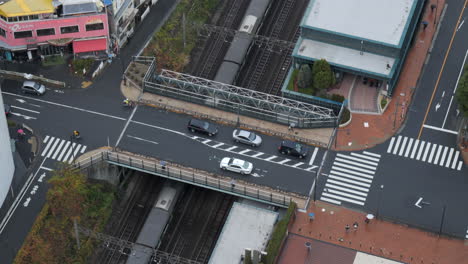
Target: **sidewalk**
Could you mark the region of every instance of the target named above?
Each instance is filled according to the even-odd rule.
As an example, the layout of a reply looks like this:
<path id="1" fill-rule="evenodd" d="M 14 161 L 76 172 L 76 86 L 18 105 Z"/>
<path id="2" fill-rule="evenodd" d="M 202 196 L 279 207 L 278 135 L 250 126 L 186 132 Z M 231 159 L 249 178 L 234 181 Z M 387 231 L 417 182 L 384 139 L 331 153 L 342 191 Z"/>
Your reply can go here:
<path id="1" fill-rule="evenodd" d="M 374 219 L 367 224 L 364 222 L 366 214 L 335 206 L 317 201 L 316 203 L 312 203 L 307 213 L 297 213 L 296 219 L 289 229 L 289 233 L 295 234 L 309 238 L 318 240 L 359 251 L 405 263 L 453 264 L 458 263 L 468 263 L 468 244 L 462 240 L 440 237 L 435 234 L 422 231 L 418 229 Z M 304 263 L 304 255 L 296 251 L 304 252 L 304 247 L 297 248 L 291 247 L 281 253 L 283 260 L 287 255 L 288 261 L 284 263 Z M 308 215 L 311 212 L 315 213 L 315 220 L 310 223 Z M 353 223 L 358 222 L 358 228 L 354 232 Z M 349 232 L 344 231 L 347 224 L 351 227 Z M 311 252 L 315 252 L 312 247 Z"/>
<path id="2" fill-rule="evenodd" d="M 409 50 L 396 88 L 385 112 L 381 115 L 352 114 L 352 120 L 348 126 L 338 129 L 337 134 L 335 149 L 349 151 L 369 148 L 384 142 L 398 131 L 404 121 L 411 99 L 414 87 L 416 87 L 418 79 L 422 72 L 427 53 L 430 47 L 437 27 L 434 23 L 436 13 L 439 20 L 446 1 L 438 1 L 438 11 L 431 12 L 430 5 L 435 4 L 438 0 L 430 0 L 426 5 L 422 20 L 430 23 L 424 31 L 422 26 L 416 28 L 414 44 Z"/>

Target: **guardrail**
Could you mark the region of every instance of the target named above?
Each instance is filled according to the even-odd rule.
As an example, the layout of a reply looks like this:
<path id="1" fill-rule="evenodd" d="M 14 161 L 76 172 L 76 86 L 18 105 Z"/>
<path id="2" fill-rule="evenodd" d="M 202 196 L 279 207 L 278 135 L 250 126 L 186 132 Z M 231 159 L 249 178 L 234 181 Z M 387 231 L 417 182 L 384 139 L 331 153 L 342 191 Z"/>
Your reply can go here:
<path id="1" fill-rule="evenodd" d="M 222 123 L 236 127 L 240 127 L 248 129 L 283 138 L 308 144 L 325 148 L 327 145 L 326 143 L 314 140 L 276 131 L 261 127 L 254 126 L 237 121 L 222 118 L 211 115 L 203 114 L 199 112 L 194 111 L 154 101 L 142 99 L 139 99 L 141 103 L 152 105 L 171 111 L 182 113 L 201 118 L 210 120 L 215 122 Z"/>
<path id="2" fill-rule="evenodd" d="M 294 197 L 273 192 L 266 191 L 259 188 L 253 187 L 243 183 L 234 182 L 231 180 L 222 179 L 213 174 L 206 172 L 178 167 L 177 164 L 170 164 L 136 158 L 126 154 L 107 151 L 103 151 L 75 163 L 75 167 L 79 169 L 84 169 L 100 163 L 104 161 L 113 164 L 157 175 L 163 177 L 223 192 L 270 204 L 281 207 L 287 208 Z"/>

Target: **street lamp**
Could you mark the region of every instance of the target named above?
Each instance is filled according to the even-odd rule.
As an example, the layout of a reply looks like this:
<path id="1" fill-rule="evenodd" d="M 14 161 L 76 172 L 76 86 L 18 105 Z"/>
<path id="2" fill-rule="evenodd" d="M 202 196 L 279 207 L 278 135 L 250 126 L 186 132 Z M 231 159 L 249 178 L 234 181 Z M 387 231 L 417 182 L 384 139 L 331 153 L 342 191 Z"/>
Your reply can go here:
<path id="1" fill-rule="evenodd" d="M 379 211 L 381 198 L 384 187 L 383 183 L 382 185 L 380 185 L 379 191 L 379 195 L 377 203 L 376 218 L 380 217 L 379 216 Z"/>

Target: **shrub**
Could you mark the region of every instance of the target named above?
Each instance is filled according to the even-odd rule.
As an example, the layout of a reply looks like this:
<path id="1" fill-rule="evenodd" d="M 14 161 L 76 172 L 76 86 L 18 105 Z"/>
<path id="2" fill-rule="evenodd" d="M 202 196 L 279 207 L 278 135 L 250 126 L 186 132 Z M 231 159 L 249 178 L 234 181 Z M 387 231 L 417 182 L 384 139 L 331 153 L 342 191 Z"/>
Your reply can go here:
<path id="1" fill-rule="evenodd" d="M 460 78 L 456 93 L 456 98 L 459 105 L 459 107 L 461 111 L 465 117 L 468 117 L 468 64 L 464 67 L 464 72 L 461 78 Z"/>
<path id="2" fill-rule="evenodd" d="M 303 89 L 310 87 L 312 84 L 312 72 L 309 65 L 307 64 L 303 64 L 300 68 L 297 77 L 297 84 L 298 88 Z"/>
<path id="3" fill-rule="evenodd" d="M 384 109 L 388 102 L 386 98 L 382 98 L 381 102 L 380 100 L 381 108 Z"/>
<path id="4" fill-rule="evenodd" d="M 343 103 L 345 101 L 345 97 L 341 95 L 337 94 L 332 94 L 330 98 L 330 100 L 337 102 Z"/>
<path id="5" fill-rule="evenodd" d="M 296 204 L 292 201 L 285 215 L 281 220 L 276 223 L 275 227 L 267 246 L 266 250 L 267 254 L 265 264 L 273 264 L 278 254 L 282 243 L 285 237 L 287 229 L 292 217 L 295 213 L 296 209 Z"/>
<path id="6" fill-rule="evenodd" d="M 85 69 L 88 73 L 90 69 L 94 61 L 94 60 L 89 58 L 87 59 L 76 59 L 72 61 L 73 68 L 75 72 L 77 72 L 78 75 L 83 75 L 83 69 Z"/>
<path id="7" fill-rule="evenodd" d="M 340 124 L 343 124 L 349 121 L 351 117 L 351 114 L 349 110 L 345 107 L 343 110 L 341 118 L 341 120 Z"/>
<path id="8" fill-rule="evenodd" d="M 318 90 L 322 90 L 326 89 L 330 87 L 336 83 L 335 76 L 329 64 L 326 60 L 322 59 L 321 60 L 315 61 L 312 68 L 313 82 L 314 87 Z"/>

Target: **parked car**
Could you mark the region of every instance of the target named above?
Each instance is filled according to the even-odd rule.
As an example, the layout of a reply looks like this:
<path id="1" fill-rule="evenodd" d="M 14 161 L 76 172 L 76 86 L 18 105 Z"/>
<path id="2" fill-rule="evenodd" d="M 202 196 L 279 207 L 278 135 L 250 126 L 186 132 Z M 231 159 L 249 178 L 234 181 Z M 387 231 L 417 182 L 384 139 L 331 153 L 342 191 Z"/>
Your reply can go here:
<path id="1" fill-rule="evenodd" d="M 24 81 L 22 86 L 21 89 L 23 93 L 29 93 L 39 95 L 43 95 L 46 91 L 46 90 L 45 86 L 41 84 L 34 81 Z"/>
<path id="2" fill-rule="evenodd" d="M 226 157 L 221 160 L 220 164 L 220 168 L 224 170 L 227 170 L 239 173 L 245 175 L 249 174 L 252 172 L 253 168 L 253 164 L 249 162 L 234 158 Z"/>
<path id="3" fill-rule="evenodd" d="M 191 119 L 188 123 L 188 129 L 192 132 L 198 132 L 207 134 L 209 136 L 213 136 L 217 134 L 219 132 L 218 131 L 217 127 L 210 123 L 202 120 L 195 119 Z"/>
<path id="4" fill-rule="evenodd" d="M 299 143 L 287 140 L 283 141 L 282 141 L 278 149 L 280 153 L 298 157 L 302 159 L 303 158 L 308 155 L 308 148 L 303 145 Z"/>
<path id="5" fill-rule="evenodd" d="M 5 115 L 8 116 L 11 114 L 11 106 L 6 104 L 4 104 L 4 107 Z"/>
<path id="6" fill-rule="evenodd" d="M 244 130 L 237 129 L 233 131 L 233 139 L 237 142 L 238 142 L 250 145 L 254 147 L 259 147 L 262 142 L 262 141 L 261 137 L 252 132 Z"/>

